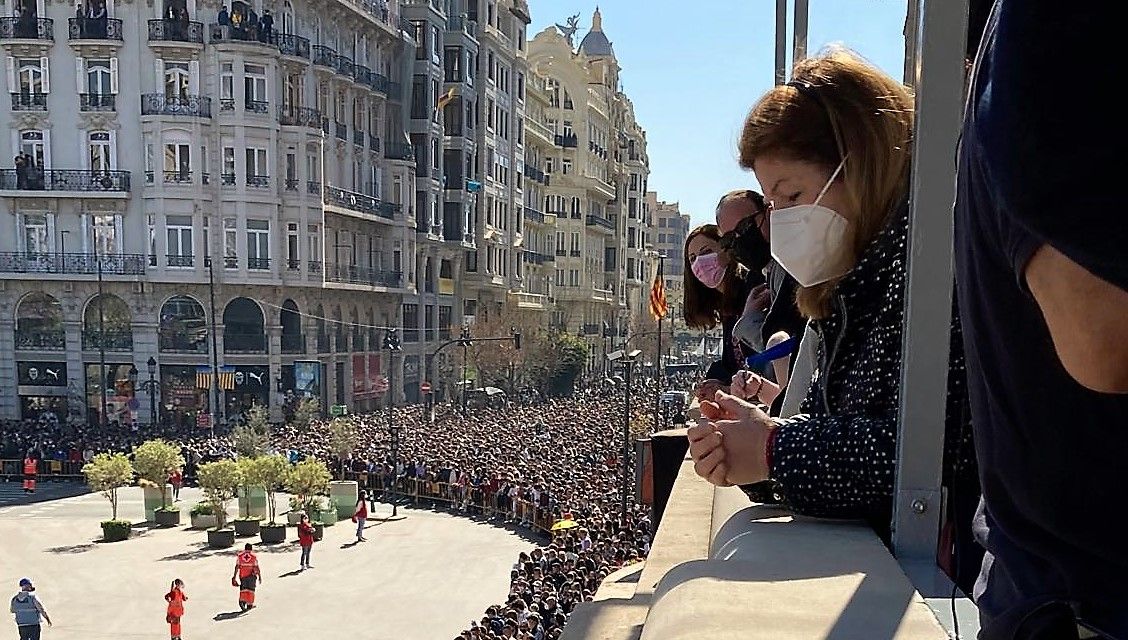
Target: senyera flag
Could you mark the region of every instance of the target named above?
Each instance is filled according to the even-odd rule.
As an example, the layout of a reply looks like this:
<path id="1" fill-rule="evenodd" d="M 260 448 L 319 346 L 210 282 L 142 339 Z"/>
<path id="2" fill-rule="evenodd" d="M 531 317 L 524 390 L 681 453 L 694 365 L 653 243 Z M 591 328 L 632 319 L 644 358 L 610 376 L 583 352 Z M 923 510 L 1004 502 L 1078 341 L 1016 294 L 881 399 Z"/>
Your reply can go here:
<path id="1" fill-rule="evenodd" d="M 668 307 L 664 284 L 663 273 L 663 263 L 660 259 L 657 272 L 650 291 L 649 302 L 649 309 L 650 313 L 656 320 L 664 318 L 668 312 Z"/>

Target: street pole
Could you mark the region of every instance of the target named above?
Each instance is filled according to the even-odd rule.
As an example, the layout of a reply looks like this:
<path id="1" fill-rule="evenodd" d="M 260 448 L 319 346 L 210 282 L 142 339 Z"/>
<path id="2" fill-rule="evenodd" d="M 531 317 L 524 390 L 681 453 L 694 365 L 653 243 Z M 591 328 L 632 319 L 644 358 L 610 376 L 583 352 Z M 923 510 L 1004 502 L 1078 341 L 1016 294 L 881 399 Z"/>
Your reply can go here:
<path id="1" fill-rule="evenodd" d="M 654 407 L 654 430 L 657 430 L 659 420 L 660 404 L 660 399 L 665 386 L 665 380 L 663 364 L 662 342 L 663 322 L 664 315 L 660 315 L 658 319 L 657 344 L 657 356 L 656 363 L 657 365 L 656 378 L 659 384 Z M 664 278 L 664 265 L 665 255 L 660 253 L 657 257 L 659 261 L 658 278 Z M 663 282 L 663 292 L 665 290 Z"/>
<path id="2" fill-rule="evenodd" d="M 625 361 L 626 371 L 626 387 L 623 430 L 621 505 L 621 513 L 624 520 L 627 513 L 630 465 L 630 428 L 632 387 L 632 375 L 634 362 L 633 358 Z"/>
<path id="3" fill-rule="evenodd" d="M 150 357 L 148 370 L 149 378 L 148 382 L 149 386 L 150 412 L 150 422 L 151 428 L 157 428 L 157 408 L 155 398 L 154 358 Z"/>
<path id="4" fill-rule="evenodd" d="M 398 502 L 396 494 L 398 494 L 398 457 L 399 429 L 393 426 L 391 427 L 392 469 L 392 484 L 391 491 L 393 495 L 391 499 L 393 509 L 392 518 L 398 517 Z"/>
<path id="5" fill-rule="evenodd" d="M 104 433 L 107 426 L 108 412 L 106 397 L 106 376 L 104 322 L 104 303 L 102 266 L 99 252 L 96 225 L 92 224 L 93 248 L 97 272 L 99 337 L 98 337 L 100 377 L 99 387 L 100 395 L 100 426 Z"/>
<path id="6" fill-rule="evenodd" d="M 460 340 L 463 351 L 462 366 L 462 379 L 460 382 L 460 387 L 462 396 L 461 401 L 461 409 L 462 417 L 465 418 L 467 414 L 467 401 L 468 391 L 466 383 L 467 380 L 468 348 L 470 344 L 470 336 L 469 327 L 464 325 L 461 331 Z"/>
<path id="7" fill-rule="evenodd" d="M 396 467 L 398 463 L 398 453 L 399 427 L 394 424 L 394 368 L 392 360 L 395 352 L 400 350 L 400 344 L 396 328 L 386 328 L 383 345 L 387 352 L 388 387 L 387 412 L 387 423 L 392 441 L 393 474 L 396 478 L 393 482 L 393 492 L 399 477 L 396 473 Z M 394 518 L 398 515 L 397 502 L 393 496 L 392 502 Z"/>
<path id="8" fill-rule="evenodd" d="M 218 381 L 218 351 L 216 329 L 216 312 L 214 292 L 214 285 L 213 262 L 209 253 L 205 258 L 208 271 L 209 295 L 211 319 L 211 340 L 212 362 L 213 366 L 211 380 L 211 412 L 210 429 L 211 435 L 214 439 L 216 422 L 219 415 L 219 409 L 220 395 Z"/>

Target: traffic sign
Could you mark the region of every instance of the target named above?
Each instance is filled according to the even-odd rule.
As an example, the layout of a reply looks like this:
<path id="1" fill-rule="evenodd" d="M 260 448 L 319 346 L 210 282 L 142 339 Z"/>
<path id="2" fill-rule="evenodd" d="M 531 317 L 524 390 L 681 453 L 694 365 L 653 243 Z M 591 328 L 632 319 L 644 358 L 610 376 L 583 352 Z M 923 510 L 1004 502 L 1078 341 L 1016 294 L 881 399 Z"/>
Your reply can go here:
<path id="1" fill-rule="evenodd" d="M 423 381 L 420 386 L 421 393 L 430 393 L 432 389 L 431 384 L 427 381 Z"/>
<path id="2" fill-rule="evenodd" d="M 337 417 L 347 415 L 348 411 L 346 405 L 340 404 L 335 404 L 330 407 L 330 416 Z"/>

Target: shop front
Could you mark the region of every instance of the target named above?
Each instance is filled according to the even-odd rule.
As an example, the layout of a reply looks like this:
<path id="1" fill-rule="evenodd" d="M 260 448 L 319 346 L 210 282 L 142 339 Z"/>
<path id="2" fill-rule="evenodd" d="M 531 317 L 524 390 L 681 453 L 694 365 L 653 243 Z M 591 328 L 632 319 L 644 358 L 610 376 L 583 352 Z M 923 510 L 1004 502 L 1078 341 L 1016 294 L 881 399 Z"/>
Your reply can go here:
<path id="1" fill-rule="evenodd" d="M 135 419 L 138 406 L 135 391 L 135 383 L 130 376 L 131 363 L 106 363 L 104 381 L 101 375 L 102 365 L 98 363 L 84 363 L 86 388 L 85 404 L 88 423 L 101 425 L 102 402 L 100 394 L 105 393 L 106 425 L 131 425 Z"/>
<path id="2" fill-rule="evenodd" d="M 265 408 L 269 408 L 271 384 L 268 367 L 255 365 L 238 365 L 224 369 L 234 369 L 234 378 L 233 388 L 225 392 L 225 398 L 226 416 L 231 419 L 244 413 L 254 405 L 259 404 Z"/>
<path id="3" fill-rule="evenodd" d="M 62 422 L 68 417 L 68 383 L 66 362 L 28 361 L 17 361 L 17 378 L 20 415 L 21 419 L 44 419 Z"/>
<path id="4" fill-rule="evenodd" d="M 209 410 L 209 390 L 206 386 L 202 388 L 197 383 L 197 365 L 160 365 L 161 401 L 160 422 L 184 428 L 196 425 L 198 414 L 207 414 Z"/>

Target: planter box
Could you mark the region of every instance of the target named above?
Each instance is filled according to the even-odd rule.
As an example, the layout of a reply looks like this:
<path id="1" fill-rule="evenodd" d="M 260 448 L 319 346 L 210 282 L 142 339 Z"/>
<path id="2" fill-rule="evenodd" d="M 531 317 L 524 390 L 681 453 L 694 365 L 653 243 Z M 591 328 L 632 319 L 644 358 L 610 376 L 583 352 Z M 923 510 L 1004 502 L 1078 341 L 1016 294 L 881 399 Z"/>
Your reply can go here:
<path id="1" fill-rule="evenodd" d="M 324 536 L 324 525 L 319 523 L 313 523 L 314 531 L 314 539 L 317 541 L 321 541 Z"/>
<path id="2" fill-rule="evenodd" d="M 102 523 L 101 527 L 103 532 L 103 540 L 106 542 L 113 542 L 125 540 L 129 538 L 131 532 L 130 523 L 123 521 L 108 521 Z"/>
<path id="3" fill-rule="evenodd" d="M 236 519 L 234 522 L 234 529 L 237 536 L 242 537 L 246 537 L 259 534 L 261 521 L 257 519 Z"/>
<path id="4" fill-rule="evenodd" d="M 237 490 L 239 515 L 249 515 L 252 517 L 265 518 L 267 515 L 267 507 L 266 494 L 264 489 L 260 487 L 251 487 L 248 493 L 244 494 L 243 488 Z"/>
<path id="5" fill-rule="evenodd" d="M 262 543 L 271 544 L 283 543 L 286 539 L 286 534 L 287 530 L 285 525 L 271 525 L 267 524 L 260 527 L 260 534 Z"/>
<path id="6" fill-rule="evenodd" d="M 215 515 L 192 515 L 190 518 L 191 527 L 197 529 L 207 529 L 216 527 L 218 523 L 218 517 Z"/>
<path id="7" fill-rule="evenodd" d="M 207 534 L 208 546 L 214 548 L 225 548 L 234 546 L 235 542 L 235 531 L 232 529 L 208 529 Z"/>
<path id="8" fill-rule="evenodd" d="M 155 513 L 155 521 L 159 526 L 166 527 L 172 527 L 180 525 L 181 512 L 178 510 L 157 510 Z"/>
<path id="9" fill-rule="evenodd" d="M 143 487 L 143 499 L 145 522 L 155 522 L 155 510 L 162 506 L 162 492 L 160 487 Z M 166 496 L 171 500 L 172 492 L 171 485 L 165 485 Z"/>
<path id="10" fill-rule="evenodd" d="M 339 503 L 337 510 L 337 514 L 338 518 L 344 518 L 351 517 L 354 512 L 356 503 L 359 495 L 359 484 L 355 481 L 334 481 L 329 483 L 329 493 L 330 499 L 336 498 Z"/>
<path id="11" fill-rule="evenodd" d="M 330 526 L 336 523 L 338 519 L 336 511 L 329 509 L 322 511 L 316 511 L 310 519 L 320 522 L 326 526 Z"/>
<path id="12" fill-rule="evenodd" d="M 291 526 L 295 526 L 300 523 L 302 512 L 298 511 L 292 511 L 287 513 L 287 523 Z"/>

